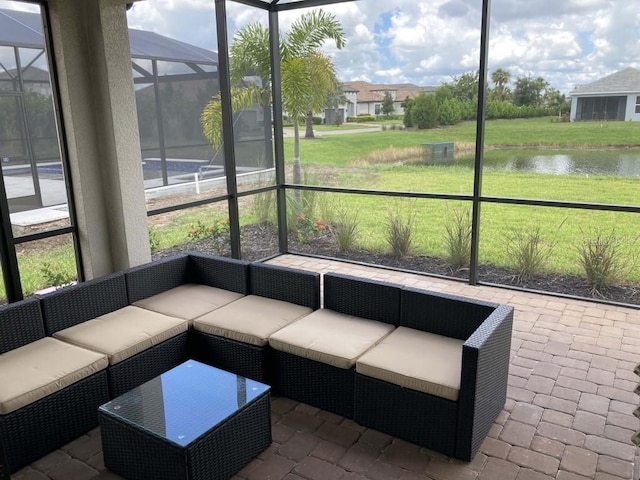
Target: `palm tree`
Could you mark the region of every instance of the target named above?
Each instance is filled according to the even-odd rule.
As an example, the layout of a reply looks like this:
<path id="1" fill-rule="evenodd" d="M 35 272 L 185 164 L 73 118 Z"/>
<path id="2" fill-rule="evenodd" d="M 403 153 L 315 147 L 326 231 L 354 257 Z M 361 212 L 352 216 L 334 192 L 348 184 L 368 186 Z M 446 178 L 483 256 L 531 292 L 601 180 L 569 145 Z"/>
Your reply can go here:
<path id="1" fill-rule="evenodd" d="M 312 117 L 314 111 L 319 111 L 325 106 L 328 96 L 337 93 L 338 87 L 336 70 L 330 58 L 321 52 L 320 48 L 326 40 L 334 40 L 338 49 L 344 47 L 345 37 L 342 27 L 335 16 L 322 10 L 315 10 L 304 14 L 295 21 L 286 35 L 281 38 L 280 45 L 281 69 L 281 86 L 283 110 L 293 119 L 294 131 L 294 146 L 293 179 L 294 183 L 302 183 L 299 150 L 299 121 L 307 116 Z M 235 34 L 230 49 L 230 71 L 232 85 L 237 86 L 232 89 L 232 105 L 234 112 L 250 107 L 256 103 L 266 104 L 270 94 L 270 74 L 269 30 L 258 22 L 244 27 Z M 219 98 L 214 97 L 205 108 L 201 118 L 204 134 L 217 149 L 220 145 L 222 136 L 222 118 Z M 248 74 L 262 78 L 262 84 L 241 85 Z"/>
<path id="2" fill-rule="evenodd" d="M 511 73 L 501 68 L 499 68 L 492 73 L 491 78 L 496 87 L 496 91 L 498 96 L 498 101 L 502 102 L 504 99 L 507 84 L 508 84 L 511 78 Z"/>

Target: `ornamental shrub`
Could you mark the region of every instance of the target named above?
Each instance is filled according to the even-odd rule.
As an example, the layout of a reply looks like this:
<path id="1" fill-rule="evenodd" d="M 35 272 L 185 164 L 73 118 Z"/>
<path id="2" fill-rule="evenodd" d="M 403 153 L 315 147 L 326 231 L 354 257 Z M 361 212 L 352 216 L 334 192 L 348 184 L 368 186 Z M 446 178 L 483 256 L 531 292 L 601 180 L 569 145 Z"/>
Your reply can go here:
<path id="1" fill-rule="evenodd" d="M 433 128 L 438 126 L 438 103 L 435 95 L 422 93 L 416 97 L 412 103 L 410 111 L 412 124 L 419 129 Z"/>
<path id="2" fill-rule="evenodd" d="M 356 118 L 356 122 L 358 123 L 375 122 L 375 116 L 367 114 L 359 114 Z"/>

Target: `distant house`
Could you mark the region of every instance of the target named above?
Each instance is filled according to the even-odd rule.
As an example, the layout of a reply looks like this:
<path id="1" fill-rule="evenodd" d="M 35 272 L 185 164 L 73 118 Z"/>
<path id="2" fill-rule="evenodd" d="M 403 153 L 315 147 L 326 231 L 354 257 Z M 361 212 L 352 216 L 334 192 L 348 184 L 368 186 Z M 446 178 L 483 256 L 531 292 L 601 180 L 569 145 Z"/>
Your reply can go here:
<path id="1" fill-rule="evenodd" d="M 422 87 L 411 83 L 395 84 L 374 84 L 363 81 L 352 81 L 350 82 L 344 82 L 345 93 L 354 91 L 356 91 L 354 115 L 363 114 L 378 115 L 382 114 L 382 105 L 386 92 L 389 92 L 394 102 L 394 110 L 393 114 L 400 115 L 404 113 L 401 103 L 407 98 L 414 98 L 423 92 L 430 93 L 434 92 L 436 87 Z"/>
<path id="2" fill-rule="evenodd" d="M 51 82 L 48 71 L 42 69 L 34 66 L 28 66 L 21 71 L 21 79 L 23 83 L 23 87 L 25 91 L 35 92 L 45 96 L 51 96 Z M 18 91 L 21 89 L 17 86 L 20 79 L 16 68 L 5 70 L 0 69 L 0 90 Z"/>
<path id="3" fill-rule="evenodd" d="M 576 87 L 570 94 L 572 98 L 570 115 L 571 121 L 602 120 L 640 121 L 640 70 L 630 67 L 599 79 L 592 83 Z"/>
<path id="4" fill-rule="evenodd" d="M 343 97 L 344 103 L 340 104 L 336 110 L 335 106 L 329 108 L 325 108 L 324 112 L 321 112 L 320 115 L 327 124 L 336 124 L 336 113 L 339 117 L 340 123 L 344 123 L 346 121 L 347 117 L 356 115 L 357 97 L 357 90 L 351 87 L 342 84 L 340 85 L 341 93 L 345 96 Z"/>

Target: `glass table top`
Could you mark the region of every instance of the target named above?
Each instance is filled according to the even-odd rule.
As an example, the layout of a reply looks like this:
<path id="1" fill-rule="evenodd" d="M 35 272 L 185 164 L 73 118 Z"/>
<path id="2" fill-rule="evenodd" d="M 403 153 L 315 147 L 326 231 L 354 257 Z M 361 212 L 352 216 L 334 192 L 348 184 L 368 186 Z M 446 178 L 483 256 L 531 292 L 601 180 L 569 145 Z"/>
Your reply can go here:
<path id="1" fill-rule="evenodd" d="M 189 360 L 159 376 L 101 406 L 101 411 L 184 447 L 204 433 L 216 426 L 269 390 L 269 386 L 223 370 L 203 364 L 193 360 Z"/>

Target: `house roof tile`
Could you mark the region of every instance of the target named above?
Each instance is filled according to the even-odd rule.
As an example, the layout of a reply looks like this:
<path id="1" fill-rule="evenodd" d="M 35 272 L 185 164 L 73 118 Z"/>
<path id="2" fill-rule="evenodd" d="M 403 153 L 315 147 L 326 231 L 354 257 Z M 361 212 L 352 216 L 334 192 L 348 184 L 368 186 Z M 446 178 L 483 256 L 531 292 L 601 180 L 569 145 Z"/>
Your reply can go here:
<path id="1" fill-rule="evenodd" d="M 409 83 L 393 84 L 375 84 L 363 81 L 351 81 L 343 83 L 344 87 L 352 90 L 349 91 L 357 91 L 357 101 L 362 103 L 373 102 L 382 102 L 384 98 L 384 91 L 395 91 L 395 101 L 403 101 L 408 97 L 413 98 L 423 92 L 433 92 L 436 87 L 424 87 Z"/>
<path id="2" fill-rule="evenodd" d="M 625 93 L 631 93 L 640 92 L 640 70 L 630 67 L 604 77 L 594 82 L 576 87 L 570 94 L 574 96 L 588 94 L 602 94 Z"/>

